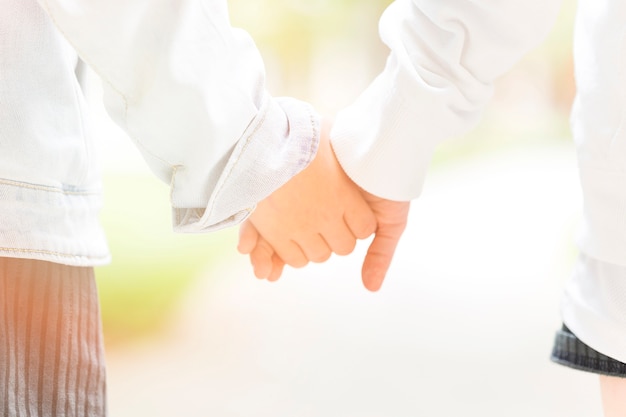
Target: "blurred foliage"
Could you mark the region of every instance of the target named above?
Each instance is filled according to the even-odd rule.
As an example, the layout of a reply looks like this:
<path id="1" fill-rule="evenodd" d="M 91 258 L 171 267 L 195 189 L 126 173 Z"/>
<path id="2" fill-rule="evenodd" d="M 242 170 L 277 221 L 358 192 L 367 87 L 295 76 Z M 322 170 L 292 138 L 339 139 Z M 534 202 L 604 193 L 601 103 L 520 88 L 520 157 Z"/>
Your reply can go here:
<path id="1" fill-rule="evenodd" d="M 309 101 L 324 112 L 328 106 L 334 110 L 346 104 L 346 99 L 337 105 L 330 102 L 342 97 L 342 91 L 334 91 L 327 100 L 320 100 L 317 90 L 320 86 L 346 85 L 344 81 L 354 75 L 354 64 L 359 66 L 357 73 L 365 70 L 367 77 L 353 90 L 356 94 L 382 67 L 387 52 L 377 36 L 379 16 L 391 0 L 373 0 L 365 2 L 354 0 L 316 0 L 312 1 L 296 0 L 259 0 L 252 3 L 245 0 L 229 0 L 232 24 L 249 31 L 256 42 L 265 60 L 271 92 L 275 95 L 286 95 Z M 316 82 L 318 75 L 316 69 L 319 65 L 328 69 L 323 80 Z M 345 69 L 347 63 L 351 69 Z"/>
<path id="2" fill-rule="evenodd" d="M 331 1 L 258 0 L 252 4 L 244 0 L 230 0 L 233 23 L 251 32 L 266 61 L 271 92 L 276 95 L 290 95 L 312 102 L 322 114 L 332 115 L 352 101 L 369 83 L 382 68 L 388 51 L 378 38 L 378 19 L 390 0 L 364 1 L 351 0 Z M 530 53 L 506 75 L 496 82 L 495 97 L 485 111 L 480 125 L 461 140 L 449 140 L 438 150 L 434 163 L 438 164 L 490 148 L 530 141 L 559 140 L 569 137 L 568 116 L 575 89 L 573 77 L 572 48 L 572 32 L 576 2 L 565 0 L 561 13 L 548 38 L 540 47 Z M 329 69 L 320 71 L 319 66 Z"/>
<path id="3" fill-rule="evenodd" d="M 143 175 L 106 175 L 104 189 L 106 203 L 101 214 L 101 219 L 107 234 L 113 258 L 112 265 L 97 268 L 105 341 L 108 346 L 114 346 L 147 336 L 161 327 L 184 292 L 200 273 L 209 273 L 207 267 L 233 254 L 236 243 L 235 230 L 201 235 L 185 235 L 173 233 L 171 229 L 168 188 L 153 178 Z"/>

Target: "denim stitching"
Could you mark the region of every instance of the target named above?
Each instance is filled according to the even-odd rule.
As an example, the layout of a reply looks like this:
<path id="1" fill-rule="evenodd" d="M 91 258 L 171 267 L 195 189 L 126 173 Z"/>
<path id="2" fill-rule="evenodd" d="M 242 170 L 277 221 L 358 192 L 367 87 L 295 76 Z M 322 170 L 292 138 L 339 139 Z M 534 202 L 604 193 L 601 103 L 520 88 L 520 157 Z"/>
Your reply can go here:
<path id="1" fill-rule="evenodd" d="M 10 186 L 29 189 L 41 191 L 45 191 L 69 195 L 98 195 L 101 193 L 97 191 L 81 191 L 65 190 L 60 188 L 49 186 L 40 185 L 28 183 L 5 179 L 0 179 L 0 184 Z"/>
<path id="2" fill-rule="evenodd" d="M 108 255 L 94 255 L 96 256 L 88 255 L 72 254 L 59 252 L 40 249 L 28 249 L 20 248 L 0 247 L 0 252 L 11 252 L 15 253 L 36 254 L 50 255 L 62 257 L 67 258 L 83 258 L 98 259 L 103 260 L 108 258 Z"/>

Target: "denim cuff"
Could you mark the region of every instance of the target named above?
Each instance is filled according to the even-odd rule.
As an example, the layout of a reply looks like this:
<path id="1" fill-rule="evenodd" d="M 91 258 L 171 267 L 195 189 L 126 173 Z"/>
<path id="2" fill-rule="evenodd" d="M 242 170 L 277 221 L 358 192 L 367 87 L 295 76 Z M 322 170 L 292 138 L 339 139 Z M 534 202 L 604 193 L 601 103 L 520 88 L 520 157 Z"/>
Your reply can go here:
<path id="1" fill-rule="evenodd" d="M 604 375 L 626 378 L 626 364 L 625 364 L 598 352 L 582 342 L 564 325 L 562 329 L 556 332 L 554 345 L 550 359 L 554 362 L 574 369 Z"/>

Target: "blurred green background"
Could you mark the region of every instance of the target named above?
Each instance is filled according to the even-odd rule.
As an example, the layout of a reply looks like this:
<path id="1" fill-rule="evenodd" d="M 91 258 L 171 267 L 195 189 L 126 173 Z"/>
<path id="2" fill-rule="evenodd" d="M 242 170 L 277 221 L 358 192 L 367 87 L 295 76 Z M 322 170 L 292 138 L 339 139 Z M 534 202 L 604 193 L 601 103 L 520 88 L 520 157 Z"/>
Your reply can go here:
<path id="1" fill-rule="evenodd" d="M 195 278 L 225 257 L 232 256 L 237 237 L 231 232 L 202 235 L 185 235 L 172 233 L 171 227 L 167 187 L 148 175 L 138 174 L 109 174 L 105 176 L 104 189 L 106 203 L 101 215 L 101 220 L 106 231 L 113 258 L 112 264 L 97 269 L 105 339 L 108 347 L 121 347 L 128 343 L 140 340 L 158 331 L 167 320 L 169 313 L 175 308 L 180 297 Z"/>
<path id="2" fill-rule="evenodd" d="M 191 283 L 202 274 L 211 274 L 216 266 L 235 257 L 236 229 L 203 236 L 177 235 L 171 232 L 167 186 L 153 178 L 122 133 L 112 126 L 100 109 L 95 118 L 103 139 L 105 204 L 102 217 L 113 255 L 113 264 L 98 269 L 105 338 L 109 349 L 122 347 L 152 335 L 161 329 Z M 377 35 L 377 20 L 389 1 L 325 0 L 294 1 L 290 0 L 229 1 L 233 25 L 249 30 L 258 45 L 266 64 L 269 89 L 274 96 L 288 95 L 309 101 L 322 113 L 330 116 L 354 99 L 382 68 L 387 52 Z M 571 36 L 574 2 L 567 2 L 549 39 L 498 82 L 495 98 L 486 110 L 481 125 L 462 140 L 451 139 L 436 153 L 434 165 L 442 165 L 471 154 L 534 141 L 569 140 L 568 113 L 574 93 L 571 51 Z"/>

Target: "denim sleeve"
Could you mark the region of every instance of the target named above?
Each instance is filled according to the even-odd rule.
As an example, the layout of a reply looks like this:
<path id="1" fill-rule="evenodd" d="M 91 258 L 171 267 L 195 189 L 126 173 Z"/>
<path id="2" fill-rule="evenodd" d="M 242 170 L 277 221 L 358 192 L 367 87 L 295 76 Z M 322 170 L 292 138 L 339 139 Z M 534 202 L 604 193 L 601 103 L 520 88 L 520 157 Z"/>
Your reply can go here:
<path id="1" fill-rule="evenodd" d="M 175 230 L 190 232 L 204 232 L 231 225 L 245 218 L 255 205 L 305 167 L 314 157 L 319 139 L 318 117 L 308 104 L 291 100 L 277 100 L 266 91 L 264 64 L 254 42 L 247 32 L 231 27 L 226 0 L 37 0 L 56 27 L 80 56 L 103 80 L 105 106 L 109 113 L 134 142 L 154 174 L 170 186 Z"/>

